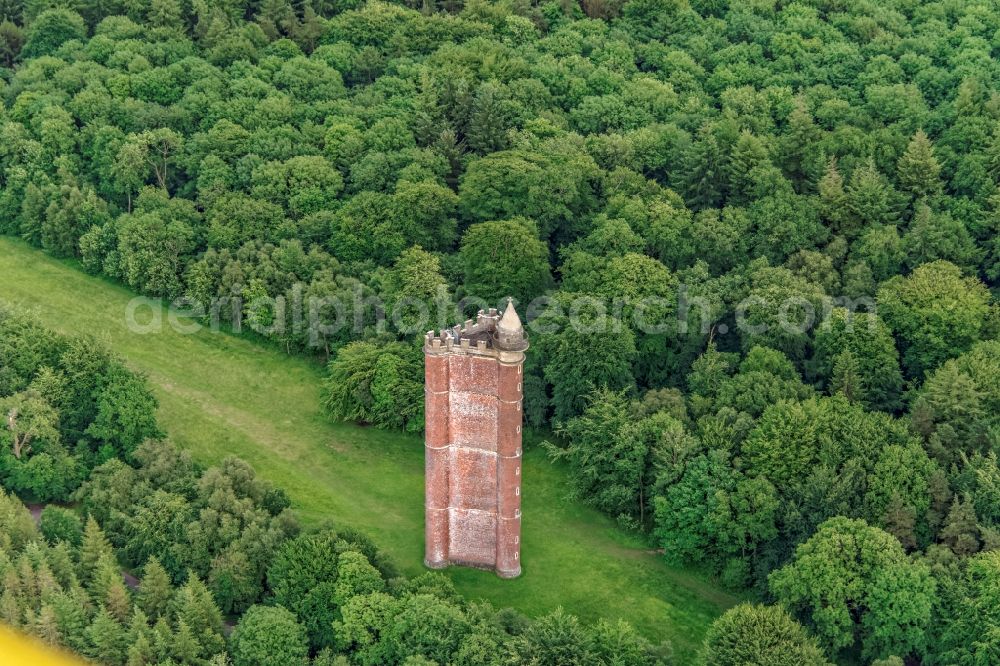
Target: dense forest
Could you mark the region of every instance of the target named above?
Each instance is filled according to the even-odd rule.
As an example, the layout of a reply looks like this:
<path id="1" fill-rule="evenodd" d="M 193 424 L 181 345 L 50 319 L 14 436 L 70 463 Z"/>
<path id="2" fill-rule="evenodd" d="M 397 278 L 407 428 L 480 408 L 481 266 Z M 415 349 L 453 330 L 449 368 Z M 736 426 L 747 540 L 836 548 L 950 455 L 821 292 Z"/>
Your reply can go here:
<path id="1" fill-rule="evenodd" d="M 804 0 L 799 2 L 703 0 L 394 3 L 341 1 L 7 0 L 1 27 L 0 230 L 153 296 L 330 364 L 327 403 L 332 417 L 419 432 L 424 422 L 420 336 L 514 296 L 529 325 L 524 412 L 530 426 L 555 430 L 548 450 L 571 467 L 576 494 L 643 535 L 673 563 L 696 566 L 769 605 L 741 605 L 718 620 L 706 642 L 704 659 L 712 664 L 849 662 L 975 664 L 1000 661 L 1000 464 L 1000 312 L 996 300 L 1000 259 L 1000 8 L 986 0 Z M 120 475 L 143 475 L 139 444 L 160 435 L 133 380 L 113 362 L 83 367 L 99 352 L 48 353 L 25 372 L 0 355 L 0 394 L 5 406 L 37 419 L 40 442 L 60 430 L 61 446 L 28 448 L 16 423 L 3 432 L 3 483 L 31 498 L 65 499 L 85 478 L 83 497 Z M 172 512 L 149 509 L 143 529 L 108 514 L 101 525 L 129 565 L 142 566 L 151 546 L 177 559 L 160 563 L 175 585 L 199 575 L 226 613 L 259 602 L 264 560 L 170 547 L 179 526 L 157 522 Z M 257 488 L 244 497 L 255 529 L 287 539 L 279 495 Z M 349 652 L 351 663 L 397 663 L 405 657 L 368 629 Z M 176 511 L 199 516 L 213 500 L 193 471 L 178 496 Z M 405 594 L 374 593 L 364 618 L 398 616 Z M 560 616 L 538 632 L 557 643 L 569 630 Z M 423 658 L 451 662 L 451 652 L 412 649 Z"/>

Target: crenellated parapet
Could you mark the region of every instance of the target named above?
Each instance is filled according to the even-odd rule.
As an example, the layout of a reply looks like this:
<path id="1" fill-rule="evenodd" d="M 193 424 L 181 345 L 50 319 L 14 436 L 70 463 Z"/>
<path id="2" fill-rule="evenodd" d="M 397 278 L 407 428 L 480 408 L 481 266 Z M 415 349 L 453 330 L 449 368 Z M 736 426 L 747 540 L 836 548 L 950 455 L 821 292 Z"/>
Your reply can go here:
<path id="1" fill-rule="evenodd" d="M 511 313 L 516 322 L 516 328 L 511 328 L 512 321 L 508 321 L 506 328 L 502 322 L 503 318 L 495 308 L 479 311 L 475 320 L 469 319 L 462 324 L 437 331 L 430 330 L 425 334 L 424 351 L 429 354 L 444 354 L 459 353 L 495 356 L 502 351 L 523 351 L 528 348 L 527 337 L 511 303 L 503 314 Z"/>

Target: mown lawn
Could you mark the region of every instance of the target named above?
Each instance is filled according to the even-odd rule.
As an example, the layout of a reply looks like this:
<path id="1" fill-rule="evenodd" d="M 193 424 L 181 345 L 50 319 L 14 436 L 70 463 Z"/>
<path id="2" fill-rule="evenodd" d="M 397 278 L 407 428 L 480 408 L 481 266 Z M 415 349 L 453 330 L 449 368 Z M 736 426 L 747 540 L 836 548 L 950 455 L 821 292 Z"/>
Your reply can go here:
<path id="1" fill-rule="evenodd" d="M 101 338 L 150 378 L 160 402 L 160 420 L 171 438 L 206 464 L 234 454 L 253 464 L 260 474 L 286 489 L 305 522 L 355 526 L 369 533 L 407 575 L 423 571 L 423 449 L 420 437 L 331 422 L 323 414 L 320 402 L 321 366 L 231 335 L 206 330 L 183 336 L 164 322 L 161 332 L 141 335 L 126 330 L 125 307 L 133 295 L 122 287 L 83 272 L 12 239 L 0 238 L 0 300 L 30 308 L 46 325 L 65 333 L 85 333 Z M 711 620 L 737 600 L 691 572 L 669 567 L 642 543 L 601 514 L 569 498 L 567 471 L 549 461 L 537 445 L 526 452 L 524 465 L 523 576 L 504 582 L 491 573 L 455 568 L 446 571 L 465 595 L 536 615 L 560 606 L 590 621 L 600 617 L 627 619 L 653 640 L 670 639 L 680 657 L 691 657 Z"/>

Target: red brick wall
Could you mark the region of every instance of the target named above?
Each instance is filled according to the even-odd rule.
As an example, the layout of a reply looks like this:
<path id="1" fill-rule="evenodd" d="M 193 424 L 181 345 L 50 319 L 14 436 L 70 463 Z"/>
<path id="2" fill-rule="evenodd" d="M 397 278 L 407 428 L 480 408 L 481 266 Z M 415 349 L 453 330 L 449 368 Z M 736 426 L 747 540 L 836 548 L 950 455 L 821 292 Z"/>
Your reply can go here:
<path id="1" fill-rule="evenodd" d="M 499 419 L 497 471 L 498 499 L 497 515 L 498 519 L 497 538 L 496 569 L 500 575 L 513 577 L 520 574 L 520 550 L 522 438 L 523 356 L 519 356 L 522 360 L 515 364 L 498 362 L 498 407 Z"/>
<path id="2" fill-rule="evenodd" d="M 425 360 L 425 565 L 434 568 L 440 568 L 448 565 L 449 484 L 448 479 L 449 437 L 448 416 L 448 364 L 446 356 L 426 354 Z"/>
<path id="3" fill-rule="evenodd" d="M 520 574 L 520 509 L 522 393 L 521 354 L 511 355 L 519 359 L 516 363 L 501 363 L 493 350 L 482 356 L 459 348 L 443 349 L 426 353 L 426 545 L 425 564 L 434 568 L 457 564 L 493 569 L 501 576 L 512 577 Z"/>

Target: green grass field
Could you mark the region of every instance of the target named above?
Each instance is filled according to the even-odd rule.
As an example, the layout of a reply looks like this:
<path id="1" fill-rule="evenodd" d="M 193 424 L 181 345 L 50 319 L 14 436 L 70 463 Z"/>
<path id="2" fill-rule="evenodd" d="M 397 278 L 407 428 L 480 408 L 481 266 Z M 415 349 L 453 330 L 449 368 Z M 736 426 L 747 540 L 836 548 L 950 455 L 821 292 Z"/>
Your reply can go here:
<path id="1" fill-rule="evenodd" d="M 232 335 L 203 330 L 190 336 L 173 331 L 164 315 L 162 332 L 141 335 L 127 331 L 124 311 L 133 294 L 122 287 L 83 272 L 14 240 L 0 237 L 0 300 L 31 309 L 45 324 L 61 332 L 90 334 L 103 340 L 149 377 L 160 403 L 160 420 L 170 437 L 204 463 L 213 463 L 232 453 L 250 462 L 260 474 L 288 490 L 296 509 L 308 524 L 324 521 L 357 527 L 370 534 L 406 574 L 417 574 L 423 570 L 423 445 L 419 437 L 331 422 L 322 412 L 320 401 L 321 366 Z M 491 573 L 453 568 L 446 571 L 463 594 L 536 615 L 560 606 L 590 622 L 600 617 L 627 619 L 653 640 L 671 640 L 679 657 L 691 657 L 711 620 L 737 600 L 691 572 L 669 567 L 639 540 L 596 511 L 569 498 L 568 475 L 536 446 L 526 451 L 524 468 L 522 577 L 504 582 Z"/>

